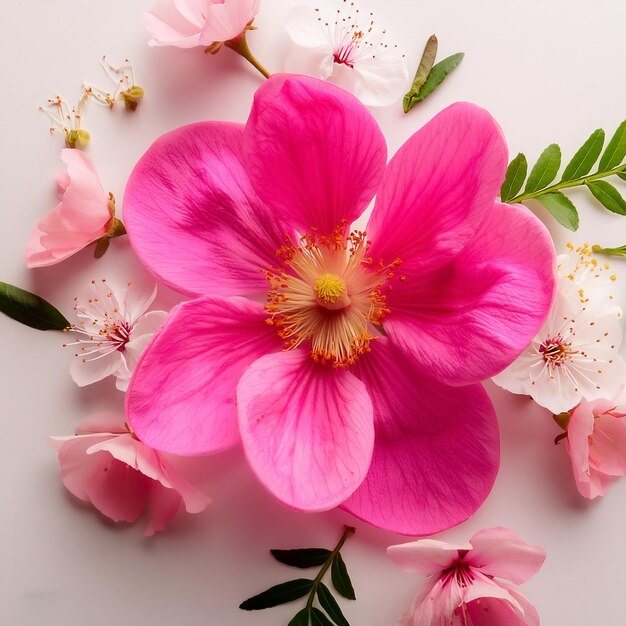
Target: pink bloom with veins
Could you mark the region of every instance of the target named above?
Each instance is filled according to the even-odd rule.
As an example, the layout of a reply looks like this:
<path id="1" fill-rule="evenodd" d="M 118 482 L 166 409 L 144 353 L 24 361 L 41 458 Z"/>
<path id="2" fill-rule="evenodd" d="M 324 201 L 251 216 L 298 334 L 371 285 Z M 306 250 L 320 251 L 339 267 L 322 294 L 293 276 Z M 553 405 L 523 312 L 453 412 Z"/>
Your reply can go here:
<path id="1" fill-rule="evenodd" d="M 158 139 L 132 172 L 125 195 L 125 214 L 132 245 L 143 262 L 161 281 L 197 298 L 177 306 L 141 358 L 129 389 L 127 408 L 131 427 L 152 447 L 190 456 L 215 452 L 242 443 L 249 463 L 261 482 L 284 504 L 300 510 L 319 511 L 340 505 L 371 524 L 409 534 L 429 534 L 460 522 L 476 511 L 492 487 L 499 461 L 498 427 L 492 406 L 479 382 L 508 365 L 535 335 L 549 309 L 554 289 L 554 250 L 546 228 L 526 209 L 496 202 L 507 162 L 507 151 L 500 129 L 487 112 L 469 103 L 450 106 L 408 140 L 388 165 L 384 138 L 373 117 L 359 101 L 339 87 L 311 77 L 275 74 L 258 90 L 247 125 L 210 122 L 183 127 Z M 361 215 L 377 192 L 377 200 L 365 233 L 348 226 Z"/>
<path id="2" fill-rule="evenodd" d="M 259 11 L 259 0 L 159 0 L 152 10 L 144 15 L 144 23 L 152 38 L 148 44 L 152 46 L 173 46 L 181 48 L 189 48 L 199 46 L 209 46 L 214 43 L 231 41 L 242 34 Z"/>
<path id="3" fill-rule="evenodd" d="M 137 439 L 130 431 L 122 418 L 112 413 L 100 413 L 86 418 L 78 425 L 75 436 L 51 438 L 51 443 L 58 452 L 62 480 L 66 488 L 79 499 L 90 503 L 104 515 L 116 522 L 122 521 L 132 523 L 138 520 L 147 508 L 150 512 L 145 535 L 150 536 L 165 529 L 174 517 L 182 504 L 188 513 L 202 512 L 211 501 L 187 481 L 176 468 L 176 458 L 156 451 Z"/>
<path id="4" fill-rule="evenodd" d="M 61 262 L 107 234 L 113 217 L 112 197 L 104 191 L 93 163 L 89 157 L 79 150 L 73 149 L 64 149 L 61 153 L 61 159 L 68 168 L 57 176 L 57 193 L 60 201 L 56 208 L 42 218 L 32 232 L 25 256 L 28 268 L 49 266 Z"/>
<path id="5" fill-rule="evenodd" d="M 410 611 L 397 621 L 397 626 L 539 626 L 540 622 L 536 609 L 510 583 L 517 585 L 528 581 L 537 573 L 545 559 L 545 552 L 540 548 L 525 543 L 518 534 L 505 528 L 498 527 L 477 532 L 466 545 L 453 545 L 441 541 L 427 539 L 389 547 L 387 551 L 388 556 L 404 571 L 420 574 L 427 577 L 415 598 Z"/>
<path id="6" fill-rule="evenodd" d="M 592 499 L 605 494 L 613 477 L 626 475 L 626 393 L 622 393 L 616 400 L 610 401 L 602 399 L 589 402 L 584 402 L 571 411 L 567 428 L 567 450 L 570 457 L 577 488 L 584 497 Z"/>

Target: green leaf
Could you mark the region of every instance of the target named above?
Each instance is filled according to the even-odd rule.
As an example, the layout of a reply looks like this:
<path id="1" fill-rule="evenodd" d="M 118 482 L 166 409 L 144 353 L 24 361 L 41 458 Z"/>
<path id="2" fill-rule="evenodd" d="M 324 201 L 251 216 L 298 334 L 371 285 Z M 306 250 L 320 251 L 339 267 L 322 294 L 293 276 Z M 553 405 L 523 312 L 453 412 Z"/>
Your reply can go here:
<path id="1" fill-rule="evenodd" d="M 626 172 L 619 172 L 617 175 L 619 178 L 625 181 L 626 181 Z"/>
<path id="2" fill-rule="evenodd" d="M 246 600 L 240 604 L 239 608 L 245 610 L 257 610 L 264 609 L 287 603 L 300 598 L 309 593 L 313 584 L 313 580 L 307 579 L 296 579 L 272 587 L 261 593 Z"/>
<path id="3" fill-rule="evenodd" d="M 311 610 L 311 622 L 312 626 L 333 626 L 332 622 L 330 621 L 322 611 L 314 607 Z"/>
<path id="4" fill-rule="evenodd" d="M 334 623 L 338 626 L 351 626 L 343 614 L 340 607 L 328 587 L 322 583 L 320 583 L 317 589 L 317 594 L 320 604 Z"/>
<path id="5" fill-rule="evenodd" d="M 0 282 L 0 311 L 20 323 L 39 330 L 63 330 L 70 326 L 70 322 L 53 306 L 45 300 L 34 294 L 4 282 Z"/>
<path id="6" fill-rule="evenodd" d="M 614 248 L 604 248 L 598 245 L 593 245 L 591 250 L 595 253 L 599 253 L 614 256 L 622 256 L 626 257 L 626 245 Z"/>
<path id="7" fill-rule="evenodd" d="M 309 626 L 309 612 L 307 608 L 305 608 L 298 612 L 292 619 L 287 626 Z"/>
<path id="8" fill-rule="evenodd" d="M 580 178 L 588 174 L 600 155 L 605 139 L 605 133 L 603 129 L 596 129 L 576 153 L 564 170 L 561 182 L 565 182 Z"/>
<path id="9" fill-rule="evenodd" d="M 411 107 L 427 98 L 444 80 L 451 71 L 458 66 L 464 56 L 464 53 L 457 53 L 446 58 L 434 65 L 425 82 L 413 98 Z"/>
<path id="10" fill-rule="evenodd" d="M 537 197 L 536 200 L 541 203 L 560 224 L 571 231 L 577 231 L 579 224 L 579 218 L 577 210 L 569 198 L 560 192 L 554 191 Z"/>
<path id="11" fill-rule="evenodd" d="M 542 153 L 531 171 L 525 188 L 524 193 L 531 193 L 545 188 L 554 180 L 558 172 L 561 161 L 561 152 L 560 147 L 556 144 L 550 144 Z"/>
<path id="12" fill-rule="evenodd" d="M 331 577 L 332 583 L 336 590 L 344 597 L 351 600 L 355 600 L 356 598 L 352 583 L 348 573 L 347 568 L 340 553 L 337 553 L 331 565 Z"/>
<path id="13" fill-rule="evenodd" d="M 521 189 L 527 174 L 527 159 L 523 153 L 519 153 L 510 163 L 507 169 L 504 181 L 502 185 L 500 194 L 502 202 L 507 202 L 515 197 Z"/>
<path id="14" fill-rule="evenodd" d="M 604 171 L 612 169 L 618 166 L 623 160 L 626 155 L 626 119 L 619 126 L 615 133 L 609 142 L 600 160 L 598 171 Z"/>
<path id="15" fill-rule="evenodd" d="M 610 184 L 604 181 L 599 180 L 597 181 L 590 181 L 586 183 L 591 192 L 602 205 L 610 211 L 622 215 L 626 215 L 626 202 L 617 189 Z"/>
<path id="16" fill-rule="evenodd" d="M 308 568 L 323 565 L 328 559 L 332 551 L 322 548 L 309 548 L 307 549 L 283 550 L 270 550 L 273 557 L 280 562 L 290 566 L 301 568 Z"/>
<path id="17" fill-rule="evenodd" d="M 403 97 L 403 109 L 405 113 L 409 112 L 413 106 L 418 102 L 414 100 L 420 89 L 427 79 L 433 66 L 437 54 L 438 44 L 436 36 L 432 35 L 428 40 L 425 47 L 417 70 L 410 91 Z"/>

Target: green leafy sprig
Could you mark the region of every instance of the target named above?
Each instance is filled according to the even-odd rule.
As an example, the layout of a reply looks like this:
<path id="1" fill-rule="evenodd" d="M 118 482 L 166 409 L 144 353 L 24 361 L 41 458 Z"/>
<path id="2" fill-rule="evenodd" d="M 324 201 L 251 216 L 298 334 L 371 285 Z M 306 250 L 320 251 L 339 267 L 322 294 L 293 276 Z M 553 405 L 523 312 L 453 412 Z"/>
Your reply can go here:
<path id="1" fill-rule="evenodd" d="M 332 585 L 343 598 L 355 600 L 356 596 L 344 561 L 340 553 L 345 541 L 356 532 L 353 527 L 346 527 L 344 533 L 334 549 L 312 548 L 289 550 L 270 550 L 272 556 L 283 564 L 301 569 L 320 567 L 320 571 L 314 579 L 300 578 L 276 585 L 259 594 L 245 600 L 238 608 L 249 611 L 264 609 L 291 602 L 308 595 L 306 605 L 293 617 L 287 626 L 350 626 L 331 590 L 322 580 L 330 568 Z M 321 608 L 314 606 L 316 598 Z"/>
<path id="2" fill-rule="evenodd" d="M 403 98 L 403 109 L 406 114 L 417 104 L 429 96 L 444 80 L 451 71 L 456 68 L 463 58 L 465 53 L 457 53 L 450 56 L 435 64 L 434 63 L 438 48 L 438 41 L 436 36 L 432 35 L 427 42 L 412 84 L 411 88 Z"/>
<path id="3" fill-rule="evenodd" d="M 597 245 L 592 245 L 592 252 L 613 256 L 622 257 L 626 257 L 626 245 L 614 248 L 605 248 L 601 246 Z"/>
<path id="4" fill-rule="evenodd" d="M 4 282 L 0 282 L 0 312 L 25 325 L 40 330 L 64 330 L 70 326 L 70 322 L 52 305 L 42 298 L 30 292 Z"/>
<path id="5" fill-rule="evenodd" d="M 575 154 L 564 170 L 559 182 L 554 183 L 561 165 L 561 148 L 556 144 L 551 144 L 543 151 L 527 178 L 528 164 L 525 154 L 519 153 L 509 164 L 500 194 L 503 202 L 512 203 L 520 203 L 530 200 L 535 200 L 542 204 L 560 224 L 573 231 L 577 230 L 579 225 L 578 211 L 570 199 L 564 194 L 563 190 L 583 186 L 609 211 L 626 216 L 626 201 L 615 187 L 603 179 L 614 176 L 626 181 L 626 120 L 620 124 L 604 150 L 605 132 L 602 128 L 595 130 Z M 594 173 L 590 173 L 599 157 L 598 169 Z M 525 180 L 526 185 L 520 194 Z"/>

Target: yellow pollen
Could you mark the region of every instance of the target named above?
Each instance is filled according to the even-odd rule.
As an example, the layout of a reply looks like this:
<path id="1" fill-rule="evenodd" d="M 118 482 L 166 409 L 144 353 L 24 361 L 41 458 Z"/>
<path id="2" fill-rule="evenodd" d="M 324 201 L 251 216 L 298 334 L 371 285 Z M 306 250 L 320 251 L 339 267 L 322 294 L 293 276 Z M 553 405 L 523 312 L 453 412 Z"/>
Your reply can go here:
<path id="1" fill-rule="evenodd" d="M 314 285 L 314 289 L 317 296 L 323 303 L 336 303 L 340 301 L 346 293 L 346 286 L 344 280 L 335 274 L 329 273 L 324 273 L 317 278 Z"/>

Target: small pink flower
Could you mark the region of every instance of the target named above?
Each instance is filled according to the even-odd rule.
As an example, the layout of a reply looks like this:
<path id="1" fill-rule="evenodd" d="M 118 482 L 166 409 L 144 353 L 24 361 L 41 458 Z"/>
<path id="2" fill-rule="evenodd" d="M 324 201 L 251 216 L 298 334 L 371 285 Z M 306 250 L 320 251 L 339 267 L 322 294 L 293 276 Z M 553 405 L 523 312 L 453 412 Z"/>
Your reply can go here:
<path id="1" fill-rule="evenodd" d="M 612 401 L 602 399 L 589 402 L 584 402 L 572 410 L 567 427 L 567 450 L 571 459 L 574 476 L 578 490 L 584 497 L 592 499 L 605 494 L 610 484 L 611 477 L 626 475 L 626 394 L 622 393 L 620 397 Z"/>
<path id="2" fill-rule="evenodd" d="M 441 541 L 428 539 L 388 547 L 387 553 L 394 563 L 407 572 L 421 574 L 428 577 L 416 595 L 410 611 L 397 621 L 397 626 L 539 626 L 539 617 L 535 608 L 505 579 L 517 585 L 526 582 L 534 576 L 545 560 L 545 552 L 540 548 L 525 543 L 518 534 L 505 528 L 498 527 L 477 532 L 466 545 L 452 545 Z"/>
<path id="3" fill-rule="evenodd" d="M 64 348 L 72 345 L 75 357 L 70 368 L 72 379 L 80 387 L 94 383 L 112 375 L 116 377 L 116 387 L 122 391 L 126 391 L 132 374 L 142 353 L 167 316 L 166 311 L 154 311 L 146 312 L 156 297 L 157 288 L 153 281 L 129 281 L 120 287 L 105 279 L 93 280 L 74 300 L 74 309 L 78 321 L 69 330 L 76 335 L 76 341 L 64 344 Z"/>
<path id="4" fill-rule="evenodd" d="M 107 234 L 113 217 L 112 199 L 103 189 L 93 163 L 83 152 L 73 149 L 64 149 L 61 153 L 61 159 L 68 167 L 57 176 L 57 193 L 60 201 L 56 208 L 42 218 L 32 232 L 25 256 L 28 268 L 49 266 L 61 262 Z"/>
<path id="5" fill-rule="evenodd" d="M 61 478 L 66 488 L 79 499 L 90 503 L 103 514 L 116 522 L 136 522 L 146 509 L 150 508 L 150 515 L 145 535 L 149 536 L 164 529 L 174 517 L 182 502 L 188 513 L 202 512 L 211 501 L 189 483 L 175 468 L 176 458 L 157 452 L 136 438 L 130 431 L 122 418 L 112 413 L 101 413 L 85 418 L 77 427 L 75 436 L 51 438 L 52 445 L 57 449 L 61 471 Z"/>
<path id="6" fill-rule="evenodd" d="M 231 41 L 243 33 L 259 11 L 259 0 L 160 0 L 150 12 L 145 14 L 144 23 L 152 38 L 148 44 L 152 46 L 173 46 L 181 48 L 189 48 L 199 46 L 209 46 L 214 43 Z"/>

